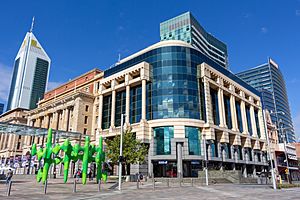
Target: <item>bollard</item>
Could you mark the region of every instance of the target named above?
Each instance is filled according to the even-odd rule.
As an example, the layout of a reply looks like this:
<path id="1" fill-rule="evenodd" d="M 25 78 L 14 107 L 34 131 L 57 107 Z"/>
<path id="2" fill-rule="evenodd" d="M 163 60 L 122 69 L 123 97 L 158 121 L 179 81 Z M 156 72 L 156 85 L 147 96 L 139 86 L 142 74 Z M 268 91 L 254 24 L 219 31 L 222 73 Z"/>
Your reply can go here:
<path id="1" fill-rule="evenodd" d="M 169 187 L 169 178 L 167 178 L 167 187 Z"/>
<path id="2" fill-rule="evenodd" d="M 179 177 L 179 186 L 182 187 L 181 177 L 180 179 Z"/>
<path id="3" fill-rule="evenodd" d="M 137 179 L 137 189 L 139 189 L 139 179 Z"/>
<path id="4" fill-rule="evenodd" d="M 46 179 L 44 186 L 44 193 L 46 196 L 47 192 L 47 187 L 48 181 Z"/>
<path id="5" fill-rule="evenodd" d="M 76 186 L 77 182 L 75 178 L 73 184 L 73 193 L 76 193 Z"/>
<path id="6" fill-rule="evenodd" d="M 7 187 L 7 196 L 10 196 L 11 191 L 12 181 L 10 180 Z"/>
<path id="7" fill-rule="evenodd" d="M 153 190 L 155 190 L 155 178 L 153 176 Z"/>
<path id="8" fill-rule="evenodd" d="M 98 192 L 102 191 L 101 190 L 101 180 L 99 180 L 98 183 Z"/>
<path id="9" fill-rule="evenodd" d="M 193 187 L 194 184 L 193 179 L 192 177 L 191 179 L 191 186 Z"/>

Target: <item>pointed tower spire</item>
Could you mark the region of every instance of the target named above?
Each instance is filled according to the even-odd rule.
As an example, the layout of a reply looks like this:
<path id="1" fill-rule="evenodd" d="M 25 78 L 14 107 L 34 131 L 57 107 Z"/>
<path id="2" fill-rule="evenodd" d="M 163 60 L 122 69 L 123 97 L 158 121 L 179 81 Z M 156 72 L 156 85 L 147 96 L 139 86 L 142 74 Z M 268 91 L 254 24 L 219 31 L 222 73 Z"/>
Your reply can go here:
<path id="1" fill-rule="evenodd" d="M 35 17 L 33 15 L 31 27 L 30 30 L 31 33 L 33 30 L 34 25 L 34 21 Z"/>

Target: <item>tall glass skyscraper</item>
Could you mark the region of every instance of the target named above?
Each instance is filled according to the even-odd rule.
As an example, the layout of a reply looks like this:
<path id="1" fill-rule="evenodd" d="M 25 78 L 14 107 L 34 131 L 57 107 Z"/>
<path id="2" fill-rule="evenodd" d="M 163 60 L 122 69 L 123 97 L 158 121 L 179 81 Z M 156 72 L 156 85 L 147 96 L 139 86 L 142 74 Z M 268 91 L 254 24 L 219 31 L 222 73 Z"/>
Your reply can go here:
<path id="1" fill-rule="evenodd" d="M 51 61 L 47 54 L 42 47 L 32 32 L 32 28 L 26 35 L 15 59 L 9 95 L 7 107 L 7 110 L 18 108 L 32 109 L 37 107 L 37 103 L 43 96 L 46 89 L 49 74 L 50 64 Z"/>
<path id="2" fill-rule="evenodd" d="M 3 113 L 4 109 L 4 104 L 2 103 L 0 103 L 0 115 Z"/>
<path id="3" fill-rule="evenodd" d="M 227 48 L 226 44 L 225 44 L 206 31 L 193 16 L 189 11 L 183 14 L 168 20 L 160 24 L 160 35 L 161 41 L 168 40 L 181 40 L 187 42 L 193 46 L 202 53 L 208 56 L 219 64 L 225 68 L 227 68 L 228 64 L 228 59 Z"/>
<path id="4" fill-rule="evenodd" d="M 274 115 L 271 115 L 273 122 L 277 124 L 278 128 L 282 127 L 287 136 L 287 142 L 294 142 L 296 141 L 291 115 L 288 99 L 285 82 L 282 74 L 280 70 L 278 65 L 270 58 L 267 63 L 263 64 L 251 69 L 239 73 L 236 75 L 256 89 L 261 92 L 263 107 L 274 113 Z M 282 138 L 279 138 L 279 141 L 282 141 Z"/>

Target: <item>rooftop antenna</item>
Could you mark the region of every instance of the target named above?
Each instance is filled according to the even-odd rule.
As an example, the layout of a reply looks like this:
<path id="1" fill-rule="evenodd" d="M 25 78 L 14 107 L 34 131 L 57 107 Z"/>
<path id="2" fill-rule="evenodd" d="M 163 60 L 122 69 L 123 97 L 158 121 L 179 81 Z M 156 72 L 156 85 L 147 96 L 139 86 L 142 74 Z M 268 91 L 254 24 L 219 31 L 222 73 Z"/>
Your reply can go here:
<path id="1" fill-rule="evenodd" d="M 31 27 L 30 30 L 31 33 L 33 30 L 34 25 L 34 21 L 35 17 L 33 15 Z"/>

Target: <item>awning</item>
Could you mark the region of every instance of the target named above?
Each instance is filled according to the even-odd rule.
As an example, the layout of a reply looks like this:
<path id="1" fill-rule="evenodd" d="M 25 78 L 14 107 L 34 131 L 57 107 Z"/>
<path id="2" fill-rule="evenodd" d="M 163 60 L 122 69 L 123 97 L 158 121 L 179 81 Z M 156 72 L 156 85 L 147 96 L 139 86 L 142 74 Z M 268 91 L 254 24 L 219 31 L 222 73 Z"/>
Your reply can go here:
<path id="1" fill-rule="evenodd" d="M 49 129 L 44 128 L 40 128 L 28 126 L 27 125 L 15 124 L 0 122 L 0 134 L 12 134 L 24 136 L 47 136 L 48 130 Z M 72 138 L 76 139 L 77 138 L 81 138 L 81 136 L 82 134 L 78 132 L 73 132 L 57 130 L 52 129 L 53 134 L 57 135 L 56 136 L 56 138 Z"/>

